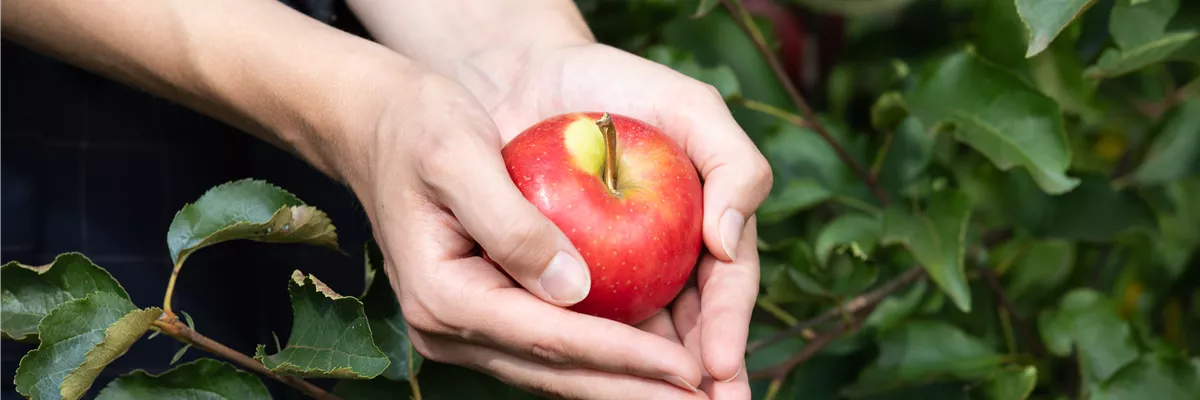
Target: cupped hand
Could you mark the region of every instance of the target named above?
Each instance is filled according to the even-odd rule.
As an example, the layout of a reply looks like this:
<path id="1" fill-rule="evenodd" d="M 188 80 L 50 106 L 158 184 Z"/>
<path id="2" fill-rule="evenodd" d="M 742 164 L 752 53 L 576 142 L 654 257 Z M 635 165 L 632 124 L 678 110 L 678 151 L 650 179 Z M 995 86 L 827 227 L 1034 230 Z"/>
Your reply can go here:
<path id="1" fill-rule="evenodd" d="M 654 62 L 602 44 L 588 43 L 520 51 L 517 56 L 502 49 L 481 53 L 464 64 L 478 66 L 489 65 L 487 72 L 459 74 L 490 112 L 505 142 L 540 119 L 563 113 L 583 111 L 606 111 L 638 118 L 657 126 L 680 143 L 701 174 L 704 184 L 703 238 L 707 251 L 698 264 L 698 290 L 686 291 L 677 299 L 670 315 L 662 315 L 640 326 L 684 343 L 705 368 L 707 392 L 714 398 L 733 399 L 750 398 L 743 362 L 750 318 L 759 286 L 759 270 L 753 214 L 771 189 L 772 175 L 765 159 L 735 121 L 715 88 Z M 673 320 L 672 330 L 665 329 L 662 320 Z"/>
<path id="2" fill-rule="evenodd" d="M 415 350 L 431 360 L 478 369 L 513 385 L 554 397 L 610 399 L 701 399 L 707 396 L 694 388 L 702 383 L 702 368 L 683 345 L 662 336 L 619 323 L 571 312 L 564 308 L 586 296 L 590 282 L 587 269 L 565 235 L 522 196 L 508 176 L 501 158 L 501 137 L 488 114 L 464 87 L 432 75 L 404 87 L 379 118 L 374 143 L 367 143 L 364 178 L 351 183 L 371 219 L 375 235 L 386 258 L 389 280 L 398 295 Z M 477 255 L 477 244 L 521 286 Z"/>

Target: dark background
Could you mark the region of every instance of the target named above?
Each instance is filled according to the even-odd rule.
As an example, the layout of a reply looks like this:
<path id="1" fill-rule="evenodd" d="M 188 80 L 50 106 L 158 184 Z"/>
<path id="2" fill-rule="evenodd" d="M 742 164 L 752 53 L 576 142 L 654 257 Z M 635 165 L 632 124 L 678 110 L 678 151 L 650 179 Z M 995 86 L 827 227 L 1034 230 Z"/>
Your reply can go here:
<path id="1" fill-rule="evenodd" d="M 362 247 L 371 230 L 359 204 L 348 189 L 324 176 L 295 157 L 228 126 L 169 101 L 34 53 L 6 40 L 0 46 L 3 117 L 0 121 L 0 182 L 3 186 L 0 204 L 0 262 L 18 261 L 34 265 L 50 263 L 58 253 L 80 251 L 119 280 L 139 307 L 160 306 L 171 268 L 166 241 L 166 231 L 176 211 L 217 184 L 248 177 L 264 179 L 296 194 L 300 199 L 327 212 L 338 229 L 340 245 L 350 256 L 313 246 L 230 242 L 207 248 L 188 258 L 179 278 L 173 306 L 192 315 L 199 332 L 251 356 L 259 343 L 274 349 L 273 332 L 286 343 L 292 320 L 287 284 L 293 269 L 314 274 L 340 293 L 357 296 L 363 289 Z M 98 377 L 87 397 L 91 398 L 113 378 L 138 368 L 161 374 L 182 344 L 164 335 L 137 343 Z M 342 4 L 326 1 L 299 0 L 285 3 L 317 19 L 361 35 L 361 30 Z M 20 399 L 12 381 L 21 356 L 34 347 L 7 341 L 2 343 L 0 399 Z M 297 392 L 270 379 L 262 379 L 277 399 L 302 398 Z M 180 363 L 209 355 L 199 350 L 190 349 Z M 316 381 L 320 386 L 331 387 L 332 382 Z"/>

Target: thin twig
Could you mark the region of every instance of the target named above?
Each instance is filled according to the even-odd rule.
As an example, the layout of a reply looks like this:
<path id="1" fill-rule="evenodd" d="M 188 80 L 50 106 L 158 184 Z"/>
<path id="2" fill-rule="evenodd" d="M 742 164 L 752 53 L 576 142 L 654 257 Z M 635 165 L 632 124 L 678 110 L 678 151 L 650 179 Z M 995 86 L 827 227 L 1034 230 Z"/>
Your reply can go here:
<path id="1" fill-rule="evenodd" d="M 919 266 L 914 266 L 895 278 L 872 291 L 856 297 L 845 303 L 840 307 L 834 307 L 818 316 L 790 327 L 769 337 L 752 342 L 747 345 L 746 352 L 751 353 L 769 345 L 773 344 L 789 337 L 801 334 L 807 329 L 833 321 L 844 314 L 854 314 L 861 310 L 872 307 L 896 291 L 925 276 L 925 270 Z"/>
<path id="2" fill-rule="evenodd" d="M 253 371 L 272 378 L 296 389 L 312 398 L 320 400 L 342 400 L 337 396 L 328 392 L 298 377 L 277 375 L 269 370 L 261 363 L 241 353 L 202 335 L 175 318 L 170 318 L 169 321 L 161 319 L 154 322 L 154 326 L 164 333 L 184 343 L 189 344 L 206 351 L 223 357 Z"/>
<path id="3" fill-rule="evenodd" d="M 847 152 L 828 132 L 824 126 L 816 117 L 813 111 L 802 97 L 794 84 L 788 76 L 779 60 L 767 45 L 765 38 L 750 14 L 745 8 L 741 0 L 722 0 L 723 4 L 733 15 L 740 28 L 750 36 L 758 50 L 765 59 L 797 107 L 801 112 L 808 125 L 814 129 L 835 151 L 840 158 L 863 180 L 870 189 L 872 193 L 886 208 L 890 203 L 889 197 L 876 180 L 869 175 L 866 169 Z"/>
<path id="4" fill-rule="evenodd" d="M 1145 116 L 1154 119 L 1158 118 L 1171 109 L 1193 96 L 1200 94 L 1200 78 L 1196 78 L 1171 92 L 1160 101 L 1144 103 L 1140 103 L 1136 105 L 1139 111 Z"/>
<path id="5" fill-rule="evenodd" d="M 1036 335 L 1025 319 L 1016 313 L 1014 304 L 1006 294 L 1003 287 L 1000 282 L 995 273 L 991 268 L 982 266 L 977 269 L 989 288 L 1000 304 L 1001 308 L 1007 313 L 1016 329 L 1021 335 L 1024 341 L 1028 343 L 1031 347 L 1031 353 L 1038 358 L 1042 358 L 1044 351 Z"/>
<path id="6" fill-rule="evenodd" d="M 850 329 L 851 323 L 842 322 L 832 329 L 821 334 L 807 344 L 803 350 L 778 365 L 762 370 L 750 372 L 749 379 L 754 380 L 768 378 L 779 380 L 785 378 L 790 371 L 798 365 L 808 360 L 825 347 Z"/>

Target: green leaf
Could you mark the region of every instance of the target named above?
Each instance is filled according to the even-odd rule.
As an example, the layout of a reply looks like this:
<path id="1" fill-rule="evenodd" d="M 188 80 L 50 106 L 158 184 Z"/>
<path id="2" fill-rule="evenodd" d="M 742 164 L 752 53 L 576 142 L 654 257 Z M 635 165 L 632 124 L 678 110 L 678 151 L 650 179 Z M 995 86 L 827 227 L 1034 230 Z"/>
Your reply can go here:
<path id="1" fill-rule="evenodd" d="M 1029 58 L 1045 50 L 1060 32 L 1092 4 L 1095 0 L 1040 1 L 1042 0 L 1016 0 L 1017 11 L 1030 34 L 1029 41 L 1025 56 Z"/>
<path id="2" fill-rule="evenodd" d="M 1120 235 L 1130 231 L 1155 229 L 1155 221 L 1151 210 L 1146 202 L 1135 193 L 1116 190 L 1105 175 L 1088 173 L 1080 174 L 1081 184 L 1076 190 L 1061 196 L 1045 197 L 1040 200 L 1047 206 L 1040 218 L 1036 231 L 1038 236 L 1049 238 L 1057 238 L 1095 242 L 1109 242 L 1115 240 Z"/>
<path id="3" fill-rule="evenodd" d="M 1022 367 L 1012 366 L 1001 369 L 986 382 L 975 389 L 981 398 L 989 400 L 1023 400 L 1028 399 L 1037 384 L 1037 368 L 1031 365 Z"/>
<path id="4" fill-rule="evenodd" d="M 1099 385 L 1092 398 L 1094 400 L 1156 399 L 1183 399 L 1196 398 L 1200 391 L 1200 359 L 1193 358 L 1191 362 L 1186 358 L 1174 355 L 1150 353 L 1141 355 L 1137 360 L 1123 368 L 1107 381 Z"/>
<path id="5" fill-rule="evenodd" d="M 774 222 L 782 220 L 831 198 L 833 194 L 812 179 L 798 179 L 786 182 L 780 187 L 773 188 L 773 193 L 763 203 L 757 212 L 759 219 L 765 222 Z"/>
<path id="6" fill-rule="evenodd" d="M 828 265 L 829 256 L 831 252 L 847 252 L 860 259 L 867 259 L 874 250 L 877 241 L 882 233 L 882 224 L 880 220 L 868 215 L 851 213 L 853 214 L 844 214 L 831 222 L 823 228 L 815 243 L 815 255 L 820 265 Z"/>
<path id="7" fill-rule="evenodd" d="M 877 330 L 888 330 L 900 325 L 904 321 L 912 315 L 917 312 L 926 291 L 926 281 L 920 280 L 913 284 L 905 294 L 891 296 L 881 301 L 865 320 L 865 325 Z"/>
<path id="8" fill-rule="evenodd" d="M 1130 325 L 1116 314 L 1116 306 L 1099 292 L 1086 288 L 1076 289 L 1064 296 L 1057 309 L 1046 311 L 1039 315 L 1039 331 L 1048 350 L 1057 355 L 1065 357 L 1074 349 L 1079 353 L 1080 365 L 1086 379 L 1092 382 L 1103 382 L 1127 364 L 1134 361 L 1139 354 Z"/>
<path id="9" fill-rule="evenodd" d="M 1072 273 L 1076 257 L 1075 246 L 1068 241 L 1056 239 L 1049 239 L 1031 242 L 1013 262 L 1004 275 L 1007 281 L 1006 292 L 1016 303 L 1032 307 L 1040 300 L 1045 298 L 1067 280 Z"/>
<path id="10" fill-rule="evenodd" d="M 660 45 L 656 45 L 646 50 L 645 57 L 653 61 L 667 66 L 694 79 L 707 83 L 715 87 L 723 98 L 727 99 L 741 95 L 741 91 L 737 76 L 733 70 L 727 65 L 721 65 L 709 68 L 700 65 L 692 54 L 680 49 Z"/>
<path id="11" fill-rule="evenodd" d="M 972 204 L 970 198 L 962 191 L 944 191 L 932 194 L 927 208 L 924 212 L 910 213 L 901 206 L 892 206 L 884 212 L 884 232 L 881 242 L 885 244 L 903 244 L 914 256 L 928 272 L 934 282 L 948 295 L 958 308 L 964 312 L 969 312 L 971 307 L 971 297 L 964 270 L 964 243 Z"/>
<path id="12" fill-rule="evenodd" d="M 862 371 L 856 382 L 841 393 L 848 397 L 857 398 L 914 384 L 949 378 L 954 379 L 979 379 L 990 375 L 1005 358 L 979 339 L 969 336 L 957 327 L 944 322 L 928 320 L 912 320 L 894 329 L 882 332 L 879 337 L 879 356 Z"/>
<path id="13" fill-rule="evenodd" d="M 923 121 L 926 126 L 935 131 L 946 124 L 954 127 L 955 138 L 980 152 L 999 168 L 1006 170 L 1019 166 L 1025 168 L 1043 191 L 1054 195 L 1067 192 L 1079 185 L 1079 180 L 1064 174 L 1070 165 L 1071 155 L 1058 104 L 1016 76 L 972 53 L 960 51 L 944 58 L 924 70 L 918 82 L 907 98 L 910 110 Z"/>
<path id="14" fill-rule="evenodd" d="M 1111 78 L 1118 77 L 1164 60 L 1189 44 L 1200 35 L 1199 31 L 1182 31 L 1165 35 L 1158 39 L 1133 48 L 1120 50 L 1112 49 L 1105 50 L 1098 61 L 1092 66 L 1085 69 L 1084 74 L 1093 79 Z"/>
<path id="15" fill-rule="evenodd" d="M 373 239 L 366 243 L 365 257 L 367 270 L 375 277 L 362 297 L 363 307 L 370 326 L 375 345 L 388 357 L 390 364 L 382 374 L 385 378 L 395 380 L 407 380 L 418 374 L 424 359 L 414 348 L 410 340 L 405 319 L 395 293 L 384 273 L 382 255 Z"/>
<path id="16" fill-rule="evenodd" d="M 150 374 L 143 370 L 136 370 L 114 380 L 99 393 L 97 400 L 147 399 L 164 400 L 178 399 L 183 400 L 201 399 L 212 400 L 226 399 L 231 400 L 269 400 L 271 397 L 265 385 L 253 374 L 239 370 L 231 364 L 208 358 L 201 358 L 191 362 L 181 364 L 159 375 Z"/>
<path id="17" fill-rule="evenodd" d="M 925 131 L 920 119 L 913 116 L 908 116 L 903 119 L 896 128 L 887 153 L 879 170 L 879 182 L 890 191 L 899 192 L 905 191 L 908 186 L 918 180 L 932 162 L 935 139 L 935 135 Z"/>
<path id="18" fill-rule="evenodd" d="M 71 300 L 82 298 L 93 292 L 106 292 L 128 300 L 128 292 L 105 270 L 95 265 L 83 254 L 71 252 L 58 255 L 51 264 L 40 266 L 28 266 L 12 260 L 0 267 L 0 327 L 4 338 L 22 341 L 32 341 L 37 339 L 37 327 L 39 322 L 56 307 Z"/>
<path id="19" fill-rule="evenodd" d="M 1200 98 L 1193 98 L 1178 105 L 1166 118 L 1166 123 L 1161 132 L 1150 146 L 1143 162 L 1132 174 L 1132 181 L 1144 185 L 1154 185 L 1176 180 L 1190 174 L 1200 174 L 1200 133 Z"/>
<path id="20" fill-rule="evenodd" d="M 1122 49 L 1132 49 L 1159 39 L 1167 33 L 1167 29 L 1169 24 L 1179 8 L 1179 0 L 1162 0 L 1144 4 L 1135 4 L 1128 0 L 1116 0 L 1109 15 L 1109 30 L 1116 45 Z"/>
<path id="21" fill-rule="evenodd" d="M 51 311 L 38 326 L 40 341 L 38 348 L 29 352 L 21 359 L 14 381 L 18 392 L 33 399 L 79 399 L 84 395 L 104 367 L 124 354 L 132 344 L 142 336 L 163 312 L 157 308 L 139 309 L 127 298 L 108 292 L 94 292 L 82 298 L 69 301 Z"/>
<path id="22" fill-rule="evenodd" d="M 255 358 L 276 374 L 318 378 L 367 379 L 380 375 L 390 364 L 388 357 L 373 343 L 372 330 L 363 309 L 363 305 L 357 298 L 338 295 L 313 275 L 306 276 L 296 269 L 289 283 L 289 293 L 291 297 L 294 317 L 290 336 L 284 349 L 275 355 L 267 355 L 265 345 L 257 345 Z"/>
<path id="23" fill-rule="evenodd" d="M 700 18 L 705 16 L 715 8 L 720 2 L 719 0 L 699 0 L 698 6 L 695 12 L 692 16 L 694 18 Z"/>
<path id="24" fill-rule="evenodd" d="M 219 185 L 209 190 L 194 203 L 185 205 L 175 216 L 168 230 L 168 245 L 173 262 L 178 266 L 193 252 L 204 247 L 231 240 L 247 240 L 276 243 L 306 243 L 338 250 L 336 229 L 324 212 L 306 204 L 289 192 L 259 180 L 245 179 Z"/>

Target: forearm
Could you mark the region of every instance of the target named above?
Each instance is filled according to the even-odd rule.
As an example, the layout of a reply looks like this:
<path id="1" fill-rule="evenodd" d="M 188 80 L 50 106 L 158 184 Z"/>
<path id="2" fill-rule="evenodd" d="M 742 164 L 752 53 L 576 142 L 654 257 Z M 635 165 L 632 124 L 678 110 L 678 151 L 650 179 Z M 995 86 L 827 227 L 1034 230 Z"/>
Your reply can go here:
<path id="1" fill-rule="evenodd" d="M 378 42 L 470 87 L 477 87 L 487 83 L 477 81 L 481 79 L 503 80 L 504 73 L 519 69 L 523 59 L 542 48 L 566 46 L 594 42 L 595 38 L 572 0 L 347 0 L 350 7 Z"/>
<path id="2" fill-rule="evenodd" d="M 365 101 L 371 98 L 385 99 L 388 85 L 366 81 L 367 74 L 401 80 L 408 67 L 403 58 L 382 47 L 324 25 L 271 0 L 154 1 L 150 2 L 51 0 L 3 0 L 3 36 L 73 64 L 147 90 L 203 112 L 296 153 L 336 179 L 346 180 L 352 166 L 338 165 L 338 158 L 361 151 L 361 135 L 373 134 L 371 108 L 383 106 L 381 101 Z"/>

